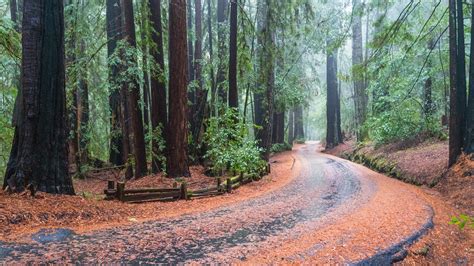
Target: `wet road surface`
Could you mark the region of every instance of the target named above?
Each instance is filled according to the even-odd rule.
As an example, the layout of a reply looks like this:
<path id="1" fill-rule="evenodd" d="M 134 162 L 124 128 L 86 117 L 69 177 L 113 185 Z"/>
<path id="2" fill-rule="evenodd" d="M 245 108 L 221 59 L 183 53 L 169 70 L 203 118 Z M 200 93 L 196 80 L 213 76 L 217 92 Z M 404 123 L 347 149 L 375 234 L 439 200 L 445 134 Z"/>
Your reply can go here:
<path id="1" fill-rule="evenodd" d="M 304 146 L 295 153 L 301 164 L 301 174 L 288 185 L 281 189 L 247 201 L 217 208 L 207 212 L 101 230 L 83 234 L 76 234 L 71 230 L 41 231 L 32 236 L 32 243 L 25 244 L 13 243 L 0 243 L 0 262 L 87 263 L 125 263 L 138 264 L 169 263 L 173 264 L 194 262 L 201 263 L 224 263 L 252 261 L 254 257 L 262 256 L 267 250 L 277 250 L 283 243 L 294 242 L 308 233 L 322 230 L 334 220 L 362 208 L 371 200 L 378 189 L 377 183 L 355 171 L 351 163 L 325 155 L 316 152 L 316 144 Z M 303 261 L 307 258 L 316 256 L 328 244 L 323 241 L 313 243 L 309 249 L 297 250 L 292 255 L 281 258 L 289 261 Z M 376 263 L 378 251 L 357 262 L 366 263 Z M 414 228 L 414 235 L 424 228 Z M 393 245 L 398 244 L 399 240 L 394 238 Z M 399 239 L 406 239 L 412 235 L 407 235 Z M 349 264 L 355 261 L 342 261 Z"/>

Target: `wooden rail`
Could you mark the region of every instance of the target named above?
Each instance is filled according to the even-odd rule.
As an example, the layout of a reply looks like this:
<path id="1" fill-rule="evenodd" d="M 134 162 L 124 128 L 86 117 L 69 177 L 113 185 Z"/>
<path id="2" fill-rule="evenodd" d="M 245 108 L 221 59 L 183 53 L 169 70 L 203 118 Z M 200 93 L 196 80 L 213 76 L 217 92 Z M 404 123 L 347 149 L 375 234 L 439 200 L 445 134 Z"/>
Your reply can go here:
<path id="1" fill-rule="evenodd" d="M 206 188 L 192 191 L 187 189 L 187 184 L 182 182 L 179 188 L 145 188 L 125 189 L 125 182 L 108 181 L 107 188 L 103 191 L 107 199 L 117 199 L 123 202 L 136 203 L 155 201 L 164 201 L 187 200 L 194 198 L 210 197 L 229 193 L 245 184 L 259 180 L 264 175 L 270 173 L 270 163 L 262 171 L 260 175 L 254 174 L 246 174 L 242 173 L 236 176 L 227 178 L 223 183 L 221 178 L 217 178 L 217 183 L 215 187 Z"/>

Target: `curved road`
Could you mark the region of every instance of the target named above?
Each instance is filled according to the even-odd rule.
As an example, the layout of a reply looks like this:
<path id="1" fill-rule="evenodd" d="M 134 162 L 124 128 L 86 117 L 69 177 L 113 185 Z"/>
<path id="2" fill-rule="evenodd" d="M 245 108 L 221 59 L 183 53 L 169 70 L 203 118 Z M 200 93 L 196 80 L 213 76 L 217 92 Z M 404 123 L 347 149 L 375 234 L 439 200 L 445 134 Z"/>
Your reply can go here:
<path id="1" fill-rule="evenodd" d="M 377 174 L 350 162 L 317 152 L 318 145 L 314 143 L 300 147 L 295 153 L 301 165 L 301 174 L 287 186 L 271 193 L 239 203 L 217 208 L 203 213 L 189 215 L 80 234 L 67 230 L 51 232 L 42 231 L 32 236 L 32 243 L 0 243 L 0 262 L 91 263 L 190 263 L 229 263 L 236 262 L 259 263 L 292 262 L 315 262 L 359 264 L 388 264 L 404 257 L 403 247 L 421 236 L 432 224 L 432 210 L 426 203 L 416 197 L 409 186 Z"/>

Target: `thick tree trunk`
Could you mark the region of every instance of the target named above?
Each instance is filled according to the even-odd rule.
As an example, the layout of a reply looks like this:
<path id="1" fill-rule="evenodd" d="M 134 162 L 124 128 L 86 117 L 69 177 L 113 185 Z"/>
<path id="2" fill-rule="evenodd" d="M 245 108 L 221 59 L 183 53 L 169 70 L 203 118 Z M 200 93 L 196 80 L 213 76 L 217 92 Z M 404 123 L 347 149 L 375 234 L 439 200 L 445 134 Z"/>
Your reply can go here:
<path id="1" fill-rule="evenodd" d="M 234 108 L 238 108 L 238 98 L 237 75 L 237 55 L 238 51 L 237 40 L 237 35 L 238 27 L 237 29 L 238 11 L 237 0 L 230 0 L 230 24 L 229 59 L 229 103 L 229 107 Z"/>
<path id="2" fill-rule="evenodd" d="M 328 41 L 327 64 L 327 127 L 326 144 L 326 148 L 330 149 L 336 146 L 340 143 L 340 124 L 339 100 L 338 92 L 337 69 L 337 53 L 329 51 L 330 46 Z"/>
<path id="3" fill-rule="evenodd" d="M 270 153 L 272 137 L 273 100 L 274 78 L 274 62 L 273 47 L 274 43 L 273 32 L 271 28 L 272 18 L 272 9 L 267 5 L 270 3 L 265 0 L 258 0 L 258 40 L 259 45 L 258 60 L 258 76 L 259 74 L 257 91 L 254 94 L 255 124 L 258 126 L 256 130 L 256 139 L 259 147 L 263 149 L 262 158 L 268 161 Z"/>
<path id="4" fill-rule="evenodd" d="M 362 141 L 368 136 L 363 129 L 363 124 L 365 123 L 367 112 L 367 95 L 365 83 L 365 75 L 363 75 L 363 51 L 362 28 L 362 7 L 361 0 L 353 0 L 353 10 L 354 12 L 352 30 L 353 37 L 352 44 L 352 62 L 354 86 L 354 92 L 355 94 L 354 99 L 355 109 L 357 140 Z"/>
<path id="5" fill-rule="evenodd" d="M 169 123 L 168 134 L 169 156 L 167 160 L 167 170 L 170 177 L 186 177 L 190 176 L 188 164 L 187 142 L 188 138 L 187 117 L 187 60 L 187 41 L 186 18 L 186 0 L 170 0 L 169 5 L 169 47 L 174 47 L 169 52 Z"/>
<path id="6" fill-rule="evenodd" d="M 283 112 L 275 112 L 273 116 L 273 127 L 272 140 L 273 144 L 281 144 L 285 142 L 284 140 L 285 124 L 285 113 Z"/>
<path id="7" fill-rule="evenodd" d="M 64 28 L 63 1 L 46 0 L 42 1 L 32 0 L 25 0 L 24 11 L 22 46 L 22 100 L 24 104 L 18 127 L 18 131 L 13 142 L 13 146 L 17 146 L 17 152 L 12 153 L 6 173 L 4 186 L 8 186 L 10 190 L 19 192 L 27 188 L 33 191 L 37 190 L 50 193 L 69 194 L 74 194 L 72 180 L 68 173 L 65 75 Z"/>
<path id="8" fill-rule="evenodd" d="M 166 87 L 164 73 L 164 57 L 163 40 L 162 36 L 163 34 L 161 18 L 161 0 L 149 0 L 150 10 L 150 19 L 153 28 L 152 35 L 153 42 L 156 46 L 151 52 L 155 62 L 157 65 L 159 70 L 151 75 L 151 107 L 152 105 L 151 119 L 152 127 L 154 131 L 159 127 L 161 127 L 161 136 L 154 136 L 152 147 L 153 152 L 152 167 L 153 174 L 160 171 L 162 167 L 159 160 L 158 154 L 160 150 L 159 143 L 156 138 L 160 137 L 166 141 L 166 134 L 168 126 L 167 108 L 166 91 Z M 167 149 L 165 146 L 164 155 L 167 156 Z"/>
<path id="9" fill-rule="evenodd" d="M 219 101 L 218 105 L 225 105 L 227 102 L 227 92 L 224 85 L 225 79 L 225 69 L 226 65 L 225 60 L 226 56 L 225 55 L 226 48 L 225 23 L 227 19 L 226 15 L 227 11 L 228 1 L 226 0 L 217 0 L 217 12 L 218 34 L 218 56 L 219 64 L 217 78 L 217 88 L 219 97 Z"/>
<path id="10" fill-rule="evenodd" d="M 119 73 L 119 67 L 115 64 L 109 64 L 109 106 L 111 114 L 110 115 L 110 127 L 111 135 L 110 146 L 109 161 L 115 165 L 122 165 L 125 163 L 124 158 L 122 142 L 122 132 L 120 100 L 120 94 L 119 85 L 116 81 Z M 121 13 L 120 0 L 106 0 L 106 10 L 107 46 L 108 58 L 112 57 L 116 50 L 118 40 L 122 38 L 121 29 Z"/>
<path id="11" fill-rule="evenodd" d="M 449 164 L 450 166 L 456 163 L 458 156 L 461 154 L 464 136 L 465 125 L 464 118 L 466 99 L 465 72 L 464 35 L 462 4 L 462 1 L 450 0 L 449 5 L 450 16 L 449 21 L 450 56 L 450 110 L 449 133 Z M 456 2 L 460 3 L 462 5 L 457 5 Z"/>
<path id="12" fill-rule="evenodd" d="M 195 50 L 194 59 L 195 78 L 197 82 L 196 95 L 196 103 L 194 106 L 193 114 L 193 118 L 191 122 L 192 126 L 192 133 L 194 144 L 193 150 L 193 154 L 197 157 L 201 155 L 197 149 L 202 140 L 202 136 L 201 132 L 203 127 L 202 126 L 204 119 L 207 104 L 208 90 L 203 88 L 202 65 L 202 4 L 201 0 L 194 0 L 195 8 Z"/>
<path id="13" fill-rule="evenodd" d="M 131 141 L 133 145 L 133 152 L 135 161 L 134 164 L 135 168 L 134 177 L 139 178 L 147 174 L 146 150 L 145 145 L 142 113 L 139 105 L 140 93 L 140 89 L 137 81 L 135 77 L 131 77 L 128 83 L 128 103 L 131 121 L 131 126 L 132 130 Z M 134 19 L 133 6 L 132 0 L 122 0 L 122 4 L 124 17 L 124 27 L 126 40 L 132 49 L 136 49 L 136 39 Z M 137 65 L 136 58 L 131 57 L 132 65 Z"/>
<path id="14" fill-rule="evenodd" d="M 468 106 L 466 116 L 466 131 L 465 138 L 464 151 L 468 154 L 474 153 L 474 45 L 471 45 L 470 50 L 470 54 L 469 81 L 469 87 Z M 471 29 L 474 29 L 474 5 L 472 5 Z M 471 44 L 474 44 L 474 34 L 471 34 Z"/>

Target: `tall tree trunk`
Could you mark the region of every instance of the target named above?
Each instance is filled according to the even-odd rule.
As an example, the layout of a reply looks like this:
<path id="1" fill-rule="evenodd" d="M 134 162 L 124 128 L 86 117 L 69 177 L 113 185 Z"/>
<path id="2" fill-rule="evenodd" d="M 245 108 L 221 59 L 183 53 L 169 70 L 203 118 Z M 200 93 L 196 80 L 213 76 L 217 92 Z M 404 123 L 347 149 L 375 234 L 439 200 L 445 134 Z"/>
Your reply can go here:
<path id="1" fill-rule="evenodd" d="M 258 58 L 258 76 L 259 74 L 257 91 L 254 94 L 255 124 L 258 126 L 256 130 L 256 139 L 259 147 L 262 148 L 262 158 L 268 161 L 270 153 L 272 137 L 273 92 L 274 86 L 274 57 L 273 52 L 274 40 L 272 28 L 273 19 L 272 8 L 268 6 L 270 1 L 262 0 L 258 0 L 258 22 L 257 24 L 259 49 Z"/>
<path id="2" fill-rule="evenodd" d="M 362 21 L 363 7 L 360 0 L 353 0 L 353 10 L 354 12 L 352 30 L 353 37 L 352 42 L 352 72 L 354 84 L 354 90 L 355 96 L 354 98 L 356 123 L 357 131 L 356 130 L 357 140 L 362 141 L 368 136 L 363 129 L 363 124 L 365 123 L 367 112 L 367 95 L 365 83 L 365 76 L 363 72 L 363 51 L 362 28 Z"/>
<path id="3" fill-rule="evenodd" d="M 151 78 L 151 104 L 152 108 L 151 117 L 152 127 L 154 131 L 159 127 L 161 127 L 161 139 L 167 140 L 166 135 L 168 128 L 167 105 L 166 94 L 166 87 L 164 73 L 164 63 L 163 34 L 161 18 L 161 0 L 149 0 L 150 10 L 150 19 L 153 28 L 152 35 L 152 39 L 156 47 L 152 49 L 151 53 L 158 68 L 158 71 L 152 73 Z M 158 154 L 160 150 L 159 143 L 157 140 L 158 136 L 154 136 L 152 145 L 153 147 L 152 172 L 156 173 L 160 171 L 162 167 L 160 163 Z M 167 156 L 167 144 L 164 150 L 165 156 Z"/>
<path id="4" fill-rule="evenodd" d="M 329 50 L 331 49 L 330 42 L 328 42 L 327 61 L 327 127 L 326 144 L 326 148 L 330 149 L 334 147 L 339 144 L 339 135 L 338 117 L 341 117 L 338 114 L 338 108 L 339 104 L 337 75 L 337 53 Z"/>
<path id="5" fill-rule="evenodd" d="M 211 112 L 211 116 L 212 114 L 216 115 L 215 113 L 215 109 L 217 98 L 216 100 L 217 94 L 217 88 L 215 75 L 215 71 L 213 65 L 214 56 L 213 45 L 213 40 L 212 19 L 213 15 L 212 10 L 212 4 L 211 0 L 207 0 L 208 17 L 207 18 L 208 37 L 209 47 L 209 59 L 211 86 L 211 104 L 210 104 L 212 108 Z"/>
<path id="6" fill-rule="evenodd" d="M 198 145 L 201 141 L 202 137 L 201 136 L 202 126 L 204 119 L 207 104 L 208 90 L 203 88 L 202 65 L 202 5 L 201 0 L 194 0 L 195 10 L 195 52 L 194 56 L 195 62 L 194 61 L 195 71 L 195 78 L 197 82 L 196 95 L 196 104 L 194 107 L 192 123 L 192 133 L 194 144 L 193 150 L 193 154 L 199 157 L 199 152 L 197 149 Z"/>
<path id="7" fill-rule="evenodd" d="M 449 139 L 449 166 L 453 165 L 456 161 L 461 152 L 462 140 L 461 119 L 463 115 L 459 113 L 462 109 L 459 105 L 460 100 L 458 98 L 460 94 L 459 92 L 461 89 L 459 85 L 457 62 L 458 56 L 458 44 L 456 26 L 457 21 L 456 6 L 456 0 L 449 0 L 449 33 L 450 65 L 450 104 Z"/>
<path id="8" fill-rule="evenodd" d="M 468 107 L 466 115 L 466 129 L 464 151 L 468 154 L 474 153 L 474 44 L 474 34 L 471 34 L 470 60 L 469 75 L 469 86 Z M 472 6 L 471 29 L 474 29 L 474 4 Z"/>
<path id="9" fill-rule="evenodd" d="M 109 63 L 109 106 L 111 114 L 110 115 L 111 137 L 110 144 L 109 161 L 115 165 L 122 165 L 125 163 L 124 158 L 122 141 L 123 142 L 120 101 L 120 92 L 119 85 L 116 81 L 118 77 L 119 69 L 119 65 Z M 122 23 L 121 22 L 122 18 L 121 13 L 120 0 L 106 0 L 106 7 L 107 45 L 108 58 L 113 56 L 116 50 L 118 40 L 122 38 L 121 27 Z"/>
<path id="10" fill-rule="evenodd" d="M 147 38 L 148 38 L 149 31 L 147 14 L 149 13 L 148 2 L 146 1 L 142 1 L 142 5 L 141 7 L 142 11 L 141 18 L 141 42 L 142 58 L 143 80 L 143 88 L 142 86 L 143 94 L 143 116 L 144 122 L 145 132 L 151 131 L 150 122 L 150 87 L 149 70 L 148 57 L 149 53 L 148 42 Z"/>
<path id="11" fill-rule="evenodd" d="M 225 69 L 226 65 L 225 60 L 225 52 L 226 48 L 225 23 L 227 18 L 226 14 L 227 10 L 228 2 L 227 0 L 217 0 L 217 12 L 218 34 L 218 56 L 219 64 L 217 78 L 217 83 L 218 93 L 220 101 L 218 105 L 225 105 L 227 102 L 227 94 L 224 83 L 225 79 Z"/>
<path id="12" fill-rule="evenodd" d="M 145 146 L 142 113 L 139 105 L 140 91 L 136 77 L 131 77 L 128 83 L 128 103 L 131 121 L 131 126 L 132 130 L 131 141 L 133 144 L 133 152 L 135 161 L 134 164 L 135 168 L 134 177 L 139 178 L 147 174 L 146 150 Z M 132 0 L 122 0 L 122 4 L 124 17 L 124 27 L 126 40 L 132 49 L 136 49 L 136 39 L 134 19 L 133 6 Z M 129 58 L 131 65 L 137 65 L 136 58 Z"/>
<path id="13" fill-rule="evenodd" d="M 174 47 L 169 52 L 169 123 L 168 134 L 169 156 L 167 160 L 167 170 L 170 177 L 185 177 L 190 176 L 188 164 L 187 142 L 188 138 L 187 117 L 187 69 L 187 41 L 186 18 L 186 0 L 170 0 L 169 5 L 169 47 Z"/>
<path id="14" fill-rule="evenodd" d="M 230 24 L 229 59 L 229 100 L 229 107 L 234 108 L 238 108 L 238 98 L 237 75 L 237 55 L 238 51 L 237 40 L 238 11 L 237 0 L 230 0 Z"/>
<path id="15" fill-rule="evenodd" d="M 46 0 L 42 1 L 32 0 L 25 0 L 22 33 L 22 86 L 23 90 L 22 102 L 26 103 L 20 117 L 18 132 L 13 143 L 18 148 L 9 162 L 6 172 L 4 187 L 8 186 L 10 190 L 18 192 L 28 188 L 32 191 L 38 190 L 50 193 L 69 194 L 74 194 L 72 180 L 68 172 L 65 76 L 64 25 L 63 5 L 62 1 Z"/>
<path id="16" fill-rule="evenodd" d="M 89 154 L 88 151 L 88 140 L 89 112 L 89 93 L 87 75 L 87 66 L 81 66 L 81 70 L 79 74 L 79 81 L 78 88 L 76 92 L 77 110 L 77 130 L 79 146 L 79 161 L 80 165 L 84 165 L 88 163 Z M 85 55 L 85 44 L 83 40 L 79 43 L 79 55 L 84 58 Z M 81 10 L 84 4 L 81 1 Z"/>
<path id="17" fill-rule="evenodd" d="M 187 46 L 188 52 L 188 56 L 187 58 L 188 62 L 187 64 L 188 68 L 187 72 L 188 78 L 188 99 L 192 106 L 196 105 L 195 104 L 195 91 L 193 87 L 189 86 L 195 79 L 194 63 L 193 34 L 193 23 L 192 4 L 192 0 L 187 0 L 187 20 L 188 48 Z M 189 116 L 191 119 L 192 115 L 190 112 Z M 187 109 L 191 110 L 194 108 L 189 108 Z"/>
<path id="18" fill-rule="evenodd" d="M 273 144 L 281 144 L 285 142 L 284 140 L 285 126 L 285 113 L 283 112 L 275 112 L 273 118 L 273 127 L 272 140 Z"/>

